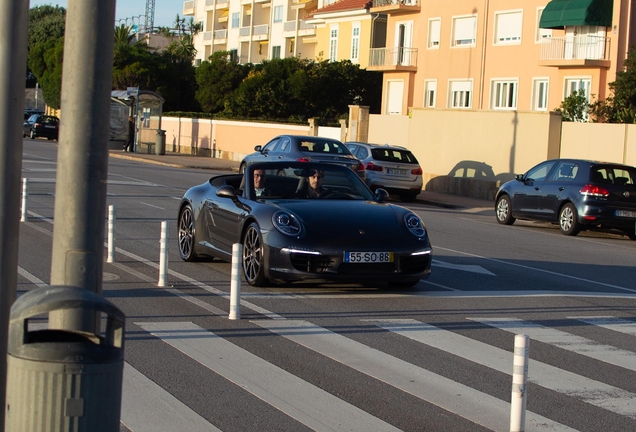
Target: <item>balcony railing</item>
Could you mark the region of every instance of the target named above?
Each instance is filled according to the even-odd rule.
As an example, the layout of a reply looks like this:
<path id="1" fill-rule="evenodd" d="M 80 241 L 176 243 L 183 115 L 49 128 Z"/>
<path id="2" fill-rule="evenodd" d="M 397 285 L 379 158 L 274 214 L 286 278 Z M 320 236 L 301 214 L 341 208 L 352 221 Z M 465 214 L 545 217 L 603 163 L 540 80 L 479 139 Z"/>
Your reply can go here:
<path id="1" fill-rule="evenodd" d="M 372 48 L 370 51 L 369 67 L 389 68 L 406 67 L 415 67 L 417 63 L 417 54 L 418 50 L 416 48 L 396 47 L 392 47 L 390 48 Z"/>
<path id="2" fill-rule="evenodd" d="M 304 20 L 300 20 L 299 23 L 299 28 L 298 26 L 299 31 L 315 30 L 316 27 L 315 24 L 310 24 L 308 23 Z M 295 21 L 286 21 L 285 23 L 284 21 L 283 31 L 288 32 L 295 31 Z"/>
<path id="3" fill-rule="evenodd" d="M 220 30 L 216 30 L 214 33 L 214 39 L 226 39 L 227 37 L 227 31 L 226 29 L 222 29 Z"/>
<path id="4" fill-rule="evenodd" d="M 251 36 L 250 35 L 250 27 L 240 27 L 239 30 L 239 37 Z"/>
<path id="5" fill-rule="evenodd" d="M 209 31 L 210 32 L 204 32 L 203 34 L 203 38 L 204 42 L 211 41 L 212 39 L 213 32 Z"/>
<path id="6" fill-rule="evenodd" d="M 262 25 L 255 25 L 253 31 L 253 35 L 255 36 L 268 35 L 269 31 L 269 26 L 268 24 L 264 24 Z"/>
<path id="7" fill-rule="evenodd" d="M 542 40 L 541 53 L 541 60 L 609 60 L 609 46 L 610 38 L 602 37 L 591 35 L 582 35 L 580 36 L 572 36 L 545 38 Z"/>
<path id="8" fill-rule="evenodd" d="M 372 0 L 372 8 L 378 7 L 382 7 L 399 5 L 410 6 L 419 6 L 420 3 L 419 0 Z"/>
<path id="9" fill-rule="evenodd" d="M 183 10 L 182 14 L 187 16 L 190 15 L 194 15 L 195 9 L 195 4 L 194 0 L 189 0 L 191 1 L 185 1 L 183 5 Z"/>

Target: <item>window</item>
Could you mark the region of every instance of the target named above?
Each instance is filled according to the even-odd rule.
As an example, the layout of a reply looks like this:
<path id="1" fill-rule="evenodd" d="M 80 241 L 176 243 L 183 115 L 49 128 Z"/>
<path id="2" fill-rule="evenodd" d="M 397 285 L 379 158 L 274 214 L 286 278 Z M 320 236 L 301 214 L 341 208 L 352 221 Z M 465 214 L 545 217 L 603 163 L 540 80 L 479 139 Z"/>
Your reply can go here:
<path id="1" fill-rule="evenodd" d="M 516 109 L 517 103 L 518 80 L 495 80 L 492 82 L 491 95 L 491 109 Z"/>
<path id="2" fill-rule="evenodd" d="M 524 176 L 524 180 L 529 181 L 545 181 L 551 169 L 555 163 L 555 161 L 547 161 L 543 163 L 527 172 Z"/>
<path id="3" fill-rule="evenodd" d="M 457 17 L 453 18 L 452 40 L 451 45 L 454 46 L 474 46 L 476 41 L 476 28 L 477 16 L 465 16 L 463 17 Z"/>
<path id="4" fill-rule="evenodd" d="M 569 78 L 565 80 L 565 91 L 564 98 L 569 96 L 580 90 L 583 91 L 589 103 L 590 98 L 591 78 Z"/>
<path id="5" fill-rule="evenodd" d="M 473 85 L 472 80 L 465 80 L 461 81 L 449 81 L 449 95 L 448 108 L 470 108 L 472 103 L 472 87 Z"/>
<path id="6" fill-rule="evenodd" d="M 436 92 L 437 80 L 426 80 L 425 84 L 424 107 L 435 107 L 436 103 Z"/>
<path id="7" fill-rule="evenodd" d="M 554 171 L 551 177 L 550 176 L 550 181 L 573 181 L 578 173 L 578 164 L 571 162 L 561 162 Z"/>
<path id="8" fill-rule="evenodd" d="M 402 115 L 402 107 L 404 91 L 404 80 L 387 80 L 387 101 L 386 114 L 393 115 Z"/>
<path id="9" fill-rule="evenodd" d="M 240 13 L 237 12 L 233 13 L 232 14 L 231 19 L 232 17 L 231 24 L 231 28 L 238 28 L 239 26 L 239 19 Z"/>
<path id="10" fill-rule="evenodd" d="M 272 49 L 272 59 L 280 59 L 281 57 L 281 46 L 273 46 Z"/>
<path id="11" fill-rule="evenodd" d="M 283 6 L 281 5 L 279 6 L 275 6 L 274 9 L 273 23 L 278 23 L 283 21 Z"/>
<path id="12" fill-rule="evenodd" d="M 356 22 L 353 26 L 352 31 L 351 54 L 351 61 L 354 63 L 359 63 L 359 57 L 360 35 L 360 24 Z"/>
<path id="13" fill-rule="evenodd" d="M 533 80 L 533 89 L 532 106 L 532 110 L 537 111 L 548 111 L 548 88 L 549 80 L 546 78 L 537 78 Z"/>
<path id="14" fill-rule="evenodd" d="M 495 38 L 494 43 L 498 45 L 511 44 L 519 44 L 521 41 L 523 16 L 522 11 L 508 11 L 504 12 L 495 13 Z"/>
<path id="15" fill-rule="evenodd" d="M 329 60 L 331 61 L 337 61 L 338 39 L 338 26 L 332 26 L 330 32 L 330 37 Z"/>
<path id="16" fill-rule="evenodd" d="M 440 40 L 441 18 L 434 18 L 429 20 L 428 27 L 428 45 L 427 45 L 429 49 L 439 49 Z"/>
<path id="17" fill-rule="evenodd" d="M 546 38 L 551 38 L 552 36 L 552 30 L 550 29 L 545 29 L 539 28 L 541 16 L 543 12 L 544 8 L 538 8 L 537 11 L 536 21 L 535 36 L 535 42 L 541 43 L 542 40 Z"/>

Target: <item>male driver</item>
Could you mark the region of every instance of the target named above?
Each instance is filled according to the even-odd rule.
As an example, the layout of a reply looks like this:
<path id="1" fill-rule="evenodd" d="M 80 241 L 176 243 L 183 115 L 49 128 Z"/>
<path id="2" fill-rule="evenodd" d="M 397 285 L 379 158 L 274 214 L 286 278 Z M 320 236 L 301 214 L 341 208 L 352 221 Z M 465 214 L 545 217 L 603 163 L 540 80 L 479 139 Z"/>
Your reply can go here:
<path id="1" fill-rule="evenodd" d="M 268 195 L 267 188 L 266 190 L 265 185 L 266 175 L 265 170 L 261 169 L 256 169 L 253 173 L 253 177 L 255 194 L 258 198 L 262 195 Z"/>
<path id="2" fill-rule="evenodd" d="M 313 174 L 308 177 L 309 184 L 307 190 L 307 198 L 318 198 L 323 191 L 322 183 L 324 176 L 324 171 L 320 170 L 315 170 Z"/>

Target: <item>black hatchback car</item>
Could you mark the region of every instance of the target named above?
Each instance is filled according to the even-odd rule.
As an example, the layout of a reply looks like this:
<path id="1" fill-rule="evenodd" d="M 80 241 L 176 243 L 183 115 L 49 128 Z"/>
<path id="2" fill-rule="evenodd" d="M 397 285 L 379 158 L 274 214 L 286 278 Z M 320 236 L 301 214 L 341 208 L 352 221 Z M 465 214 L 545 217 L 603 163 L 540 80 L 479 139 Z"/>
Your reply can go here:
<path id="1" fill-rule="evenodd" d="M 572 159 L 555 159 L 542 162 L 525 173 L 502 185 L 497 193 L 495 207 L 497 221 L 502 224 L 510 225 L 517 219 L 521 219 L 552 222 L 558 224 L 562 233 L 566 235 L 576 235 L 583 229 L 616 229 L 621 231 L 632 240 L 636 240 L 636 167 L 619 164 Z"/>
<path id="2" fill-rule="evenodd" d="M 23 137 L 29 137 L 33 139 L 40 137 L 45 137 L 50 140 L 57 140 L 59 133 L 59 120 L 57 117 L 53 116 L 37 114 L 33 114 L 24 122 L 23 129 Z"/>

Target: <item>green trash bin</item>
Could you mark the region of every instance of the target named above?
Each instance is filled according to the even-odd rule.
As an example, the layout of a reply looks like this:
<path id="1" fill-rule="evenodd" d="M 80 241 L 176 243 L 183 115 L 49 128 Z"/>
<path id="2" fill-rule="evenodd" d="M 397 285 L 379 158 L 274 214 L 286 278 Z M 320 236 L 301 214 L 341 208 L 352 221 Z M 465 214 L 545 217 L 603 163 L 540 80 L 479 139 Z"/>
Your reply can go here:
<path id="1" fill-rule="evenodd" d="M 155 145 L 155 154 L 158 155 L 165 155 L 165 144 L 166 134 L 165 136 L 166 131 L 164 130 L 159 129 L 157 131 Z"/>
<path id="2" fill-rule="evenodd" d="M 82 288 L 54 286 L 32 290 L 20 297 L 11 308 L 9 327 L 5 421 L 5 432 L 74 431 L 78 432 L 107 431 L 119 432 L 120 420 L 123 368 L 123 344 L 125 316 L 118 308 L 98 294 Z M 44 323 L 38 324 L 44 314 L 54 311 L 72 310 L 93 311 L 97 317 L 105 318 L 105 331 L 96 333 L 44 328 Z"/>

